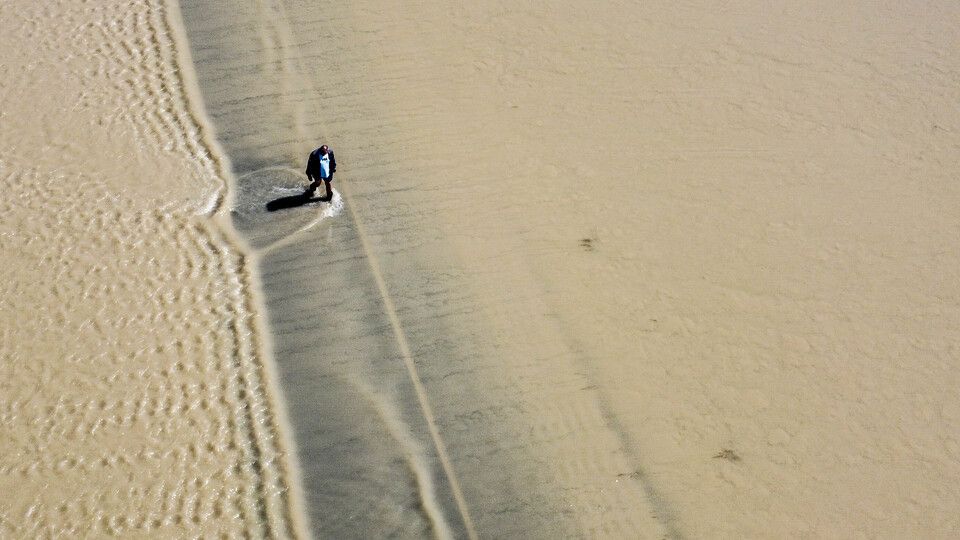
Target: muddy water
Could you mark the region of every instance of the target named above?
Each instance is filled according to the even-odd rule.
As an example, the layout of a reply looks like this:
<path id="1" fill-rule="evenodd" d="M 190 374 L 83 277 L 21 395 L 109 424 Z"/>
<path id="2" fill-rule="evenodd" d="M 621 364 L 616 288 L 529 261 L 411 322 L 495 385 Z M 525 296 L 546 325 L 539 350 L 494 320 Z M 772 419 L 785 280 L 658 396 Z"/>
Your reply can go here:
<path id="1" fill-rule="evenodd" d="M 244 255 L 215 220 L 227 188 L 189 99 L 180 59 L 177 15 L 161 2 L 34 3 L 5 1 L 0 8 L 0 117 L 0 253 L 0 500 L 0 537 L 92 537 L 287 536 L 297 532 L 296 514 L 290 511 L 283 444 L 251 300 L 250 272 Z"/>
<path id="2" fill-rule="evenodd" d="M 507 2 L 334 5 L 256 0 L 241 3 L 184 2 L 183 11 L 203 98 L 236 178 L 233 222 L 257 255 L 276 360 L 294 435 L 311 528 L 318 536 L 415 535 L 676 537 L 943 535 L 956 532 L 958 458 L 957 289 L 958 126 L 955 7 L 948 3 L 878 8 L 863 4 L 802 7 L 731 4 L 721 10 L 695 3 L 518 6 Z M 323 141 L 335 148 L 340 166 L 337 199 L 268 212 L 267 203 L 295 195 L 305 155 Z"/>

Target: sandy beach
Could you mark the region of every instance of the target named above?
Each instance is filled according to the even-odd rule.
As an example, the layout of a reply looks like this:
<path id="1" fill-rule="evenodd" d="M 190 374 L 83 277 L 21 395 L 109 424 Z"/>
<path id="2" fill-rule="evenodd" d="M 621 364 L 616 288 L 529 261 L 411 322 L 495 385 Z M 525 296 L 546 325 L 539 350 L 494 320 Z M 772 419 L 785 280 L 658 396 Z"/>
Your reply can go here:
<path id="1" fill-rule="evenodd" d="M 3 316 L 0 326 L 2 445 L 0 535 L 525 538 L 952 538 L 960 534 L 960 372 L 960 134 L 960 9 L 954 4 L 807 3 L 531 4 L 486 0 L 469 4 L 355 2 L 324 6 L 299 0 L 173 1 L 48 5 L 15 1 L 1 5 L 0 180 L 5 191 L 0 233 Z M 333 147 L 339 163 L 331 202 L 290 203 L 306 187 L 305 156 L 323 142 Z"/>

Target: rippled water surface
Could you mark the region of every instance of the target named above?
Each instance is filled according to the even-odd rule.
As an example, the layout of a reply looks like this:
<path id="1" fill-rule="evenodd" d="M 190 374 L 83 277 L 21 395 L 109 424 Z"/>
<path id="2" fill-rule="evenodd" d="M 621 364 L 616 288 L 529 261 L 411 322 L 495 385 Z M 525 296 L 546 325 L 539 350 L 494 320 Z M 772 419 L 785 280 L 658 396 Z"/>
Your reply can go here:
<path id="1" fill-rule="evenodd" d="M 162 2 L 35 3 L 13 1 L 0 4 L 0 117 L 0 253 L 0 494 L 0 538 L 75 537 L 286 536 L 295 530 L 288 504 L 285 460 L 250 298 L 250 267 L 211 214 L 221 206 L 226 186 L 188 100 L 177 63 L 179 18 Z"/>

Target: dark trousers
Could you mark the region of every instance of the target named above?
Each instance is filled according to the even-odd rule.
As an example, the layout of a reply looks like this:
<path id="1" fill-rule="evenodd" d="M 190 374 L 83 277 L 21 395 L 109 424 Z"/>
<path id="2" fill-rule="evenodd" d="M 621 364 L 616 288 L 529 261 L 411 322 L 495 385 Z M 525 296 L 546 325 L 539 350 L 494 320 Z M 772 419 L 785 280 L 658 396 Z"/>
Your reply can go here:
<path id="1" fill-rule="evenodd" d="M 313 194 L 320 185 L 321 181 L 324 183 L 326 191 L 325 199 L 332 200 L 332 193 L 331 182 L 333 179 L 333 174 L 331 173 L 329 178 L 325 179 L 321 179 L 320 177 L 313 177 L 311 183 L 308 188 L 308 193 L 311 197 Z"/>

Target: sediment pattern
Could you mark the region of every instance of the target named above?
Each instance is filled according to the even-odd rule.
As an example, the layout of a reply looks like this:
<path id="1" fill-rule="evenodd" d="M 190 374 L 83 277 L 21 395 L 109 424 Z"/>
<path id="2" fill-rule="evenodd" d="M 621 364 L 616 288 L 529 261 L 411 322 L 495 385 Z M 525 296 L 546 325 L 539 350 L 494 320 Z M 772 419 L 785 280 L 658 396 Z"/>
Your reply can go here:
<path id="1" fill-rule="evenodd" d="M 235 216 L 256 242 L 286 238 L 262 259 L 263 283 L 316 530 L 340 537 L 350 532 L 427 533 L 408 468 L 387 419 L 400 418 L 432 471 L 438 470 L 402 377 L 393 321 L 401 325 L 480 537 L 956 537 L 959 461 L 956 356 L 960 341 L 957 279 L 958 127 L 957 3 L 825 3 L 767 6 L 747 2 L 599 3 L 586 9 L 574 2 L 385 3 L 359 0 L 322 6 L 300 0 L 237 0 L 229 4 L 197 0 L 184 7 L 204 98 L 242 184 Z M 305 209 L 258 215 L 284 178 L 269 171 L 301 170 L 304 154 L 323 141 L 336 147 L 346 212 L 301 233 Z M 376 505 L 389 498 L 397 516 Z"/>
<path id="2" fill-rule="evenodd" d="M 541 319 L 546 309 L 533 293 L 539 285 L 521 276 L 510 276 L 510 285 L 493 291 L 475 288 L 476 281 L 448 251 L 450 226 L 430 221 L 431 213 L 455 208 L 472 218 L 475 211 L 454 194 L 465 186 L 448 183 L 425 194 L 422 181 L 445 167 L 410 168 L 422 152 L 407 153 L 420 131 L 404 129 L 427 109 L 423 104 L 393 103 L 391 98 L 408 92 L 418 70 L 406 62 L 420 44 L 416 10 L 340 7 L 316 11 L 308 2 L 238 1 L 225 11 L 218 2 L 184 1 L 183 13 L 205 105 L 238 180 L 231 212 L 236 228 L 261 255 L 260 271 L 278 370 L 294 433 L 312 530 L 319 537 L 504 537 L 547 538 L 608 536 L 658 538 L 673 534 L 663 505 L 617 437 L 591 383 L 582 376 L 562 335 L 551 323 L 518 334 L 502 311 L 516 310 L 531 322 Z M 356 189 L 357 199 L 344 198 L 344 211 L 332 216 L 322 202 L 268 213 L 265 205 L 303 190 L 302 159 L 328 132 L 343 164 L 336 189 Z M 504 208 L 483 204 L 493 222 Z M 459 130 L 440 116 L 431 127 Z"/>
<path id="3" fill-rule="evenodd" d="M 6 128 L 0 132 L 0 248 L 5 260 L 0 266 L 0 493 L 0 536 L 182 535 L 287 536 L 296 530 L 289 516 L 282 454 L 253 321 L 246 262 L 206 214 L 223 198 L 223 183 L 187 105 L 166 8 L 160 0 L 135 2 L 4 3 L 0 10 L 4 26 L 1 88 Z"/>

